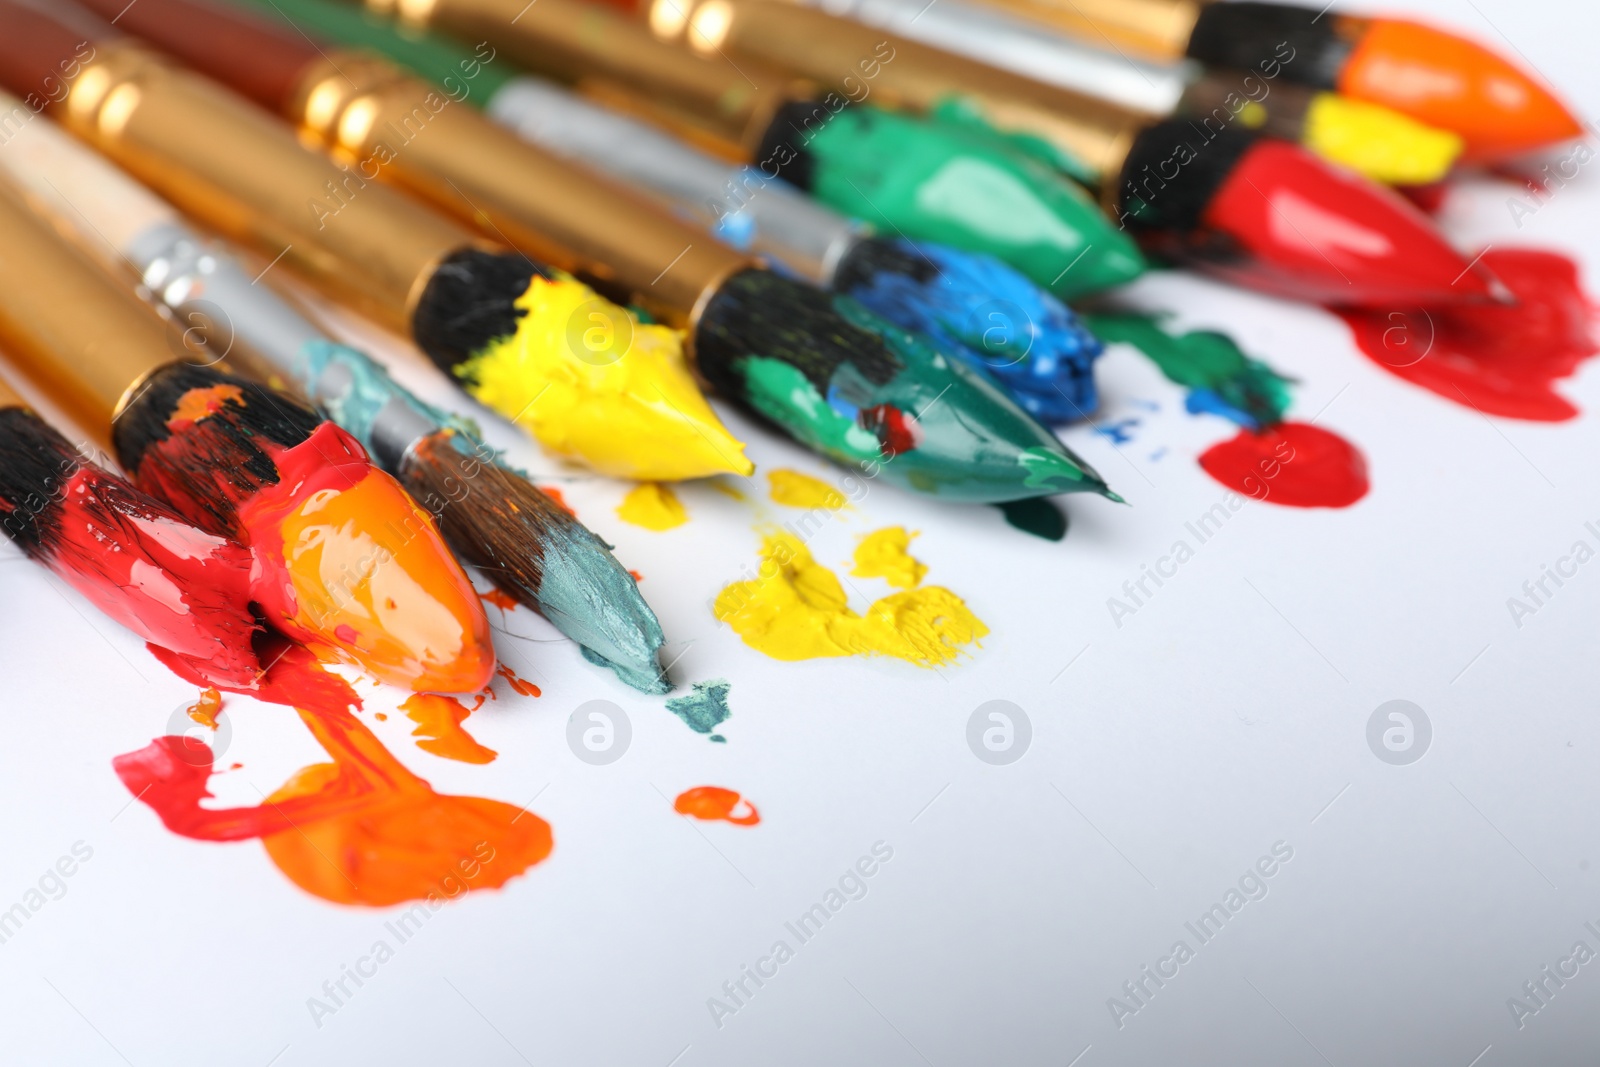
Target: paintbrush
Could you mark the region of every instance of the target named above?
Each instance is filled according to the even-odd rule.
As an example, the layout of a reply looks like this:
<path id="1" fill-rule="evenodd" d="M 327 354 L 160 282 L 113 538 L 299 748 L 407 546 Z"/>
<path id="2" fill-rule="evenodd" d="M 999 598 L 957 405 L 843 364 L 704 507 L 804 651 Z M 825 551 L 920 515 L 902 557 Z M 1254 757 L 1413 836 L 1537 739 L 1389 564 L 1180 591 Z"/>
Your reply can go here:
<path id="1" fill-rule="evenodd" d="M 249 604 L 250 553 L 237 543 L 194 527 L 173 509 L 87 459 L 70 441 L 35 413 L 5 379 L 0 376 L 0 528 L 26 556 L 57 575 L 108 616 L 169 655 L 194 665 L 222 684 L 251 689 L 262 670 L 251 641 L 260 628 Z"/>
<path id="2" fill-rule="evenodd" d="M 1286 4 L 1247 2 L 1212 3 L 1207 0 L 989 0 L 1031 20 L 1045 22 L 1098 48 L 1109 42 L 1115 49 L 1165 61 L 1188 58 L 1210 65 L 1250 69 L 1287 47 L 1294 60 L 1283 65 L 1286 79 L 1388 107 L 1436 127 L 1454 131 L 1466 140 L 1465 158 L 1471 161 L 1502 159 L 1583 135 L 1583 129 L 1568 109 L 1537 80 L 1501 56 L 1455 33 L 1406 19 L 1355 16 Z"/>
<path id="3" fill-rule="evenodd" d="M 519 135 L 565 157 L 587 162 L 652 195 L 733 246 L 772 259 L 809 281 L 852 297 L 896 326 L 934 338 L 1002 386 L 1029 413 L 1049 424 L 1082 420 L 1099 406 L 1091 367 L 1104 348 L 1063 303 L 996 258 L 934 243 L 881 237 L 780 181 L 768 180 L 747 167 L 732 167 L 653 127 L 578 96 L 554 84 L 525 77 L 498 92 L 489 114 Z"/>
<path id="4" fill-rule="evenodd" d="M 1388 107 L 1316 87 L 1293 84 L 1280 57 L 1264 52 L 1265 66 L 1242 70 L 1213 69 L 1187 79 L 1188 67 L 1161 67 L 1090 47 L 1046 24 L 979 3 L 945 0 L 930 6 L 923 0 L 853 0 L 847 3 L 809 1 L 825 10 L 897 33 L 915 41 L 1158 116 L 1174 115 L 1197 121 L 1221 113 L 1264 135 L 1299 143 L 1323 158 L 1389 184 L 1419 185 L 1442 181 L 1465 147 L 1458 134 L 1422 123 Z"/>
<path id="5" fill-rule="evenodd" d="M 377 165 L 345 167 L 300 144 L 283 125 L 214 84 L 172 67 L 78 7 L 4 3 L 8 32 L 0 42 L 0 82 L 21 95 L 69 59 L 83 68 L 51 112 L 181 209 L 412 338 L 433 361 L 488 405 L 520 423 L 553 452 L 611 475 L 669 480 L 754 469 L 700 393 L 670 329 L 643 323 L 586 287 L 521 255 L 500 249 L 374 180 Z M 253 85 L 277 70 L 265 46 L 235 63 L 235 73 Z M 85 35 L 93 37 L 93 61 L 71 59 Z"/>
<path id="6" fill-rule="evenodd" d="M 892 46 L 860 58 L 839 92 L 825 91 L 747 60 L 733 67 L 721 57 L 705 58 L 654 39 L 648 28 L 622 15 L 576 0 L 444 0 L 427 6 L 368 0 L 370 10 L 400 14 L 408 32 L 425 25 L 470 42 L 487 42 L 476 50 L 495 61 L 475 64 L 468 102 L 499 116 L 515 111 L 521 81 L 506 59 L 560 82 L 589 98 L 663 127 L 707 150 L 775 177 L 780 169 L 806 176 L 810 193 L 847 215 L 871 219 L 887 231 L 999 257 L 1066 300 L 1126 283 L 1144 271 L 1145 262 L 1130 236 L 1109 223 L 1080 186 L 970 115 L 920 116 L 875 107 L 875 78 L 894 59 Z M 458 62 L 440 66 L 414 32 L 365 41 L 436 81 L 462 86 L 468 80 Z M 801 144 L 796 130 L 817 130 Z M 312 23 L 323 17 L 301 13 L 293 16 Z"/>
<path id="7" fill-rule="evenodd" d="M 897 54 L 877 77 L 877 90 L 913 109 L 928 110 L 958 101 L 1007 131 L 1041 140 L 1078 174 L 1098 185 L 1107 211 L 1139 235 L 1146 248 L 1174 262 L 1281 296 L 1341 305 L 1447 304 L 1490 300 L 1504 291 L 1450 246 L 1427 218 L 1393 191 L 1322 161 L 1297 145 L 1258 136 L 1237 121 L 1226 125 L 1151 117 L 1056 86 L 1050 86 L 808 7 L 771 0 L 655 0 L 650 23 L 683 46 L 785 67 L 793 74 L 832 83 L 888 35 Z"/>
<path id="8" fill-rule="evenodd" d="M 177 345 L 154 314 L 33 217 L 7 188 L 0 200 L 0 339 L 17 367 L 77 423 L 101 435 L 134 483 L 210 534 L 236 540 L 252 553 L 250 595 L 271 624 L 292 638 L 355 663 L 382 680 L 421 690 L 472 692 L 488 682 L 495 665 L 482 605 L 427 514 L 387 474 L 373 468 L 359 442 L 296 402 L 222 370 L 173 359 Z"/>
<path id="9" fill-rule="evenodd" d="M 1076 491 L 1109 493 L 1103 480 L 1000 392 L 922 338 L 889 325 L 858 304 L 770 272 L 620 186 L 517 139 L 466 108 L 428 105 L 443 96 L 376 54 L 324 53 L 303 34 L 238 8 L 189 0 L 147 0 L 120 23 L 224 78 L 234 77 L 229 41 L 250 26 L 282 50 L 297 46 L 304 51 L 296 86 L 278 106 L 335 149 L 440 204 L 573 272 L 598 277 L 690 335 L 698 368 L 713 385 L 808 446 L 900 485 L 957 502 L 993 502 Z M 416 136 L 404 130 L 419 115 L 431 115 Z M 228 35 L 205 32 L 213 20 L 229 25 Z M 421 314 L 429 310 L 430 292 L 423 295 Z"/>
<path id="10" fill-rule="evenodd" d="M 171 207 L 43 118 L 18 129 L 0 156 L 0 170 L 111 271 L 129 271 L 176 319 L 202 334 L 213 352 L 245 345 L 257 351 L 351 435 L 431 513 L 457 556 L 484 572 L 502 590 L 541 614 L 630 684 L 647 692 L 666 692 L 671 688 L 658 664 L 661 628 L 632 578 L 598 537 L 496 456 L 469 428 L 406 391 L 367 355 L 334 341 L 287 302 L 251 278 L 226 247 L 197 235 Z M 0 93 L 0 113 L 17 103 Z"/>

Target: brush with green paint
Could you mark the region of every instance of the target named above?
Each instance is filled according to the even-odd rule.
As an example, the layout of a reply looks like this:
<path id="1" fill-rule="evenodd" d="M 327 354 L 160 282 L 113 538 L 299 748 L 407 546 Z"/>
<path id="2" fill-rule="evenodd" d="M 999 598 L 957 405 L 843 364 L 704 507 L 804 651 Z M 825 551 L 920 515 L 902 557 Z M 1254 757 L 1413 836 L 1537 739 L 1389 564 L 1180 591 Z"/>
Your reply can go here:
<path id="1" fill-rule="evenodd" d="M 470 99 L 503 124 L 515 126 L 535 101 L 519 99 L 514 62 L 603 103 L 655 123 L 732 162 L 747 163 L 756 173 L 748 188 L 728 190 L 733 197 L 758 195 L 762 175 L 790 180 L 836 210 L 907 238 L 990 255 L 1010 264 L 1064 300 L 1125 284 L 1143 272 L 1146 263 L 1133 240 L 1107 219 L 1087 193 L 1016 140 L 953 108 L 924 118 L 871 105 L 874 77 L 894 59 L 890 45 L 863 56 L 845 86 L 851 94 L 815 93 L 804 83 L 759 67 L 705 59 L 656 39 L 642 22 L 580 0 L 444 0 L 418 5 L 389 0 L 365 0 L 369 10 L 409 18 L 468 42 L 484 42 L 497 53 L 492 63 L 482 63 Z M 437 72 L 460 86 L 468 83 L 459 67 Z M 390 52 L 408 65 L 425 60 Z"/>

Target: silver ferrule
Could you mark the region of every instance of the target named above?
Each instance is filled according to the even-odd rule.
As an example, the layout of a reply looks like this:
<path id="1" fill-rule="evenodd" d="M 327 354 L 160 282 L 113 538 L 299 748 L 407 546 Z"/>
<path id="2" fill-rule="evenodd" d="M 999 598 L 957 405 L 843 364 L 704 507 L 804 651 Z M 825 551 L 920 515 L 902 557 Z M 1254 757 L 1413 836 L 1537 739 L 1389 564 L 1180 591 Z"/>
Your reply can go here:
<path id="1" fill-rule="evenodd" d="M 320 406 L 344 416 L 335 420 L 356 434 L 379 466 L 393 474 L 398 474 L 409 451 L 424 438 L 445 429 L 434 414 L 378 372 L 359 360 L 335 357 L 326 362 L 309 385 L 314 398 Z"/>
<path id="2" fill-rule="evenodd" d="M 1168 115 L 1176 108 L 1188 80 L 1187 66 L 1167 66 L 1082 44 L 1049 26 L 983 4 L 944 0 L 931 4 L 924 0 L 800 0 L 804 4 L 889 31 L 915 41 L 1018 73 L 1045 83 L 1069 89 L 1154 115 Z"/>
<path id="3" fill-rule="evenodd" d="M 491 100 L 487 111 L 492 120 L 526 140 L 556 154 L 588 164 L 660 200 L 680 215 L 740 250 L 770 259 L 815 284 L 829 285 L 843 256 L 867 234 L 865 228 L 820 204 L 793 187 L 750 166 L 730 166 L 657 129 L 593 103 L 549 82 L 521 77 L 505 85 Z"/>

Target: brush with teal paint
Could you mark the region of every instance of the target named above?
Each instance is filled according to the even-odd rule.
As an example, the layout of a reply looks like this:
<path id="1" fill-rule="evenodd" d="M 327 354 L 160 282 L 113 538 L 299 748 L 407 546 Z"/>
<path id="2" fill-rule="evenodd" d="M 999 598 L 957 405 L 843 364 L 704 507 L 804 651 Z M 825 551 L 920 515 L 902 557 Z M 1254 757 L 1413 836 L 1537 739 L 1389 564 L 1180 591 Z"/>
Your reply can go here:
<path id="1" fill-rule="evenodd" d="M 581 646 L 584 656 L 644 692 L 663 693 L 672 689 L 657 656 L 664 639 L 656 616 L 639 593 L 636 583 L 601 540 L 522 476 L 501 463 L 466 425 L 411 395 L 365 354 L 334 342 L 263 284 L 257 284 L 224 247 L 196 235 L 170 206 L 41 117 L 17 130 L 0 155 L 0 171 L 106 266 L 121 272 L 132 266 L 143 286 L 211 349 L 236 359 L 243 353 L 280 372 L 346 430 L 434 516 L 452 549 L 515 599 L 540 613 Z M 16 101 L 0 92 L 0 111 L 9 111 Z"/>
<path id="2" fill-rule="evenodd" d="M 835 210 L 911 239 L 932 241 L 1005 261 L 1064 300 L 1126 284 L 1143 272 L 1146 263 L 1131 237 L 1111 222 L 1082 188 L 1062 175 L 1056 155 L 1043 163 L 1038 151 L 970 116 L 918 117 L 873 106 L 874 78 L 895 59 L 892 45 L 862 56 L 848 83 L 859 91 L 818 94 L 793 79 L 742 61 L 737 68 L 717 57 L 706 59 L 657 39 L 640 20 L 579 0 L 436 0 L 427 4 L 366 0 L 366 8 L 481 45 L 467 76 L 459 63 L 440 64 L 423 46 L 406 50 L 415 37 L 366 42 L 425 74 L 472 91 L 467 99 L 508 125 L 530 117 L 538 99 L 519 92 L 526 82 L 511 67 L 517 63 L 599 101 L 658 124 L 726 158 L 748 164 L 755 179 L 783 176 Z M 756 187 L 740 182 L 726 194 L 752 196 Z M 297 18 L 294 5 L 272 5 Z"/>

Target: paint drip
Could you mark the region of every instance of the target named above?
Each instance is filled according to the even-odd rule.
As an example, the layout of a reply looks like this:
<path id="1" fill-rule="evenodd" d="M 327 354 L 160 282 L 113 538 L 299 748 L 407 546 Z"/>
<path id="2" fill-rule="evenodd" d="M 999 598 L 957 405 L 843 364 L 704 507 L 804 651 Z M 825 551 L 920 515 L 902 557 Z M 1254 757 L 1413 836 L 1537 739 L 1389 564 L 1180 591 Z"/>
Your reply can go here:
<path id="1" fill-rule="evenodd" d="M 539 686 L 518 676 L 508 665 L 501 663 L 496 670 L 496 674 L 507 682 L 508 686 L 518 695 L 528 697 L 539 697 L 543 694 Z"/>
<path id="2" fill-rule="evenodd" d="M 752 826 L 760 823 L 760 815 L 756 808 L 737 792 L 720 787 L 702 786 L 683 791 L 674 801 L 674 811 L 705 821 L 723 821 L 742 826 Z"/>
<path id="3" fill-rule="evenodd" d="M 1516 296 L 1515 304 L 1488 304 L 1428 310 L 1416 308 L 1386 311 L 1340 311 L 1363 354 L 1391 373 L 1455 403 L 1463 403 L 1482 414 L 1535 421 L 1565 421 L 1578 415 L 1578 407 L 1555 391 L 1555 382 L 1573 375 L 1582 363 L 1600 351 L 1596 336 L 1597 308 L 1581 288 L 1577 264 L 1565 255 L 1550 251 L 1496 247 L 1487 250 L 1478 261 Z"/>
<path id="4" fill-rule="evenodd" d="M 548 856 L 553 843 L 547 822 L 514 805 L 488 799 L 440 794 L 403 767 L 352 713 L 361 700 L 344 680 L 325 671 L 307 648 L 280 643 L 263 651 L 261 660 L 272 665 L 250 695 L 264 701 L 293 706 L 333 762 L 306 766 L 259 806 L 227 809 L 205 806 L 214 763 L 210 747 L 179 735 L 157 738 L 142 750 L 117 757 L 112 763 L 125 788 L 156 813 L 169 830 L 200 841 L 261 840 L 271 860 L 297 885 L 322 899 L 350 905 L 385 906 L 413 900 L 443 901 L 469 891 L 498 888 Z M 210 683 L 186 663 L 151 646 L 152 653 L 194 685 Z"/>
<path id="5" fill-rule="evenodd" d="M 846 506 L 846 501 L 841 492 L 827 482 L 791 469 L 777 469 L 768 472 L 770 499 L 774 502 L 791 508 L 840 510 Z"/>
<path id="6" fill-rule="evenodd" d="M 781 532 L 765 539 L 758 578 L 732 584 L 722 590 L 713 605 L 716 618 L 729 624 L 747 645 L 773 658 L 785 661 L 860 655 L 884 655 L 929 668 L 954 663 L 969 646 L 988 634 L 988 629 L 952 591 L 934 585 L 892 594 L 873 602 L 861 616 L 852 611 L 836 574 L 816 562 L 804 544 L 792 536 Z"/>
<path id="7" fill-rule="evenodd" d="M 690 694 L 667 700 L 666 705 L 667 709 L 682 720 L 695 732 L 706 735 L 714 742 L 725 742 L 725 737 L 713 731 L 732 715 L 728 702 L 731 685 L 726 679 L 719 679 L 694 684 Z"/>
<path id="8" fill-rule="evenodd" d="M 659 533 L 688 523 L 688 514 L 677 496 L 670 487 L 657 482 L 644 482 L 628 492 L 616 511 L 617 515 L 626 522 Z"/>
<path id="9" fill-rule="evenodd" d="M 412 735 L 419 738 L 417 747 L 438 756 L 466 763 L 483 764 L 493 761 L 499 753 L 478 743 L 462 725 L 468 716 L 482 706 L 484 697 L 480 696 L 476 705 L 469 710 L 459 699 L 448 696 L 418 693 L 411 696 L 401 705 L 401 710 L 417 725 Z"/>
<path id="10" fill-rule="evenodd" d="M 1049 498 L 1035 498 L 996 505 L 1003 515 L 1007 524 L 1018 530 L 1051 542 L 1062 541 L 1068 533 L 1069 524 L 1065 512 Z"/>
<path id="11" fill-rule="evenodd" d="M 909 533 L 904 527 L 894 526 L 874 531 L 861 538 L 855 551 L 852 575 L 865 578 L 881 578 L 897 589 L 912 589 L 919 585 L 929 569 L 909 554 L 910 541 L 918 533 Z"/>
<path id="12" fill-rule="evenodd" d="M 643 322 L 635 314 L 604 299 L 586 285 L 565 276 L 545 278 L 536 274 L 515 306 L 523 314 L 513 335 L 497 339 L 455 369 L 476 399 L 526 428 L 547 450 L 610 476 L 638 480 L 682 480 L 727 472 L 749 474 L 754 467 L 707 403 L 686 363 L 678 334 L 668 327 Z"/>

